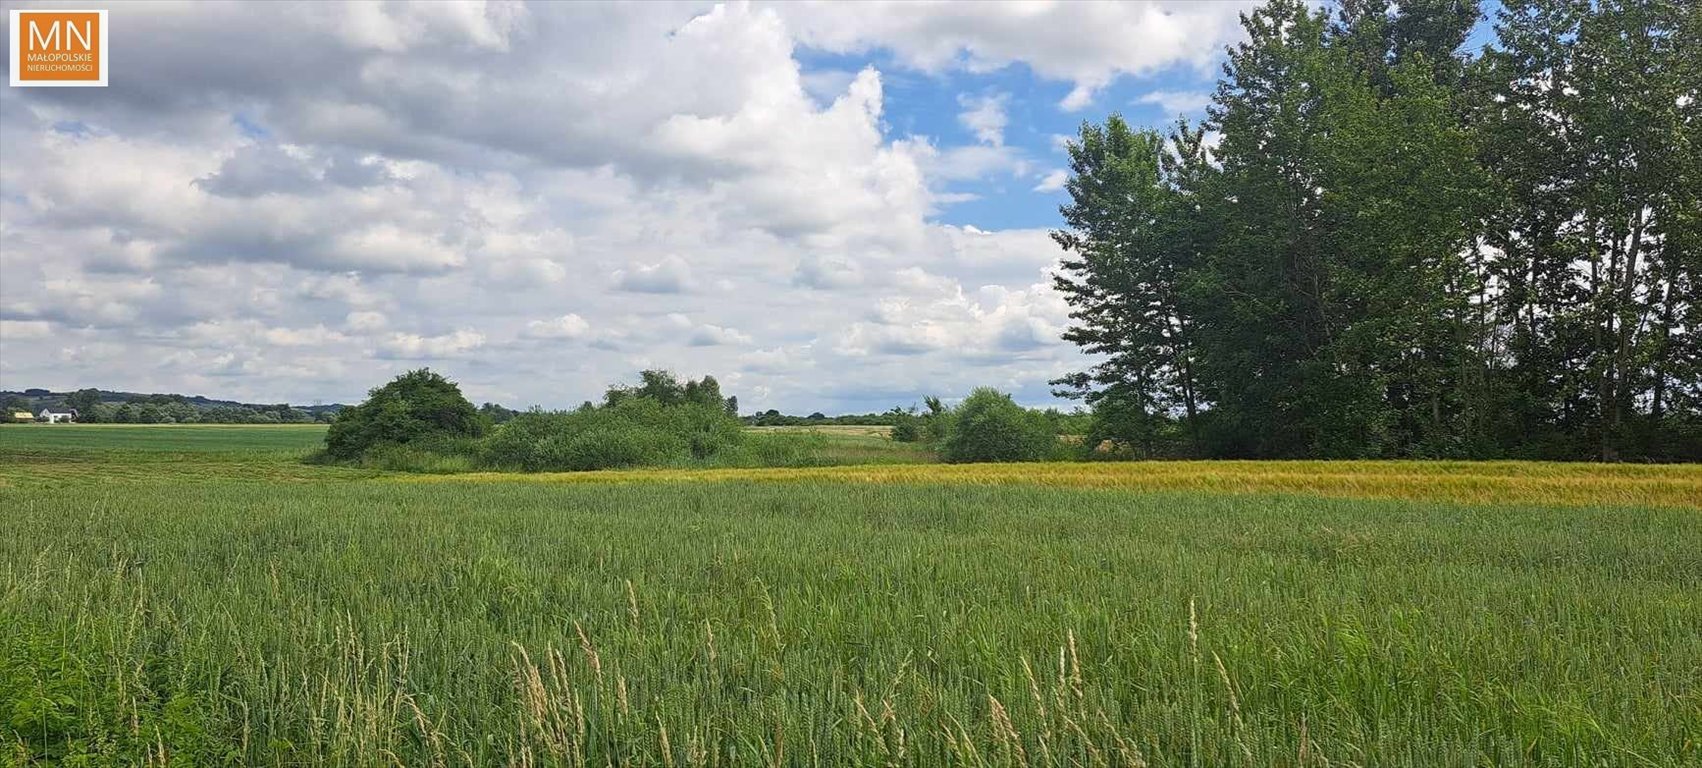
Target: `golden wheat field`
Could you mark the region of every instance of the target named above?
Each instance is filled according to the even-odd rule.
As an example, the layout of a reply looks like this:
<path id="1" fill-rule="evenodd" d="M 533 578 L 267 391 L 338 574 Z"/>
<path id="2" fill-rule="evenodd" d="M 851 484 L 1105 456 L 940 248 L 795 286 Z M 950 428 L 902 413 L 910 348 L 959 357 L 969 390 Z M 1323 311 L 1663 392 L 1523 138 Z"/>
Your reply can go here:
<path id="1" fill-rule="evenodd" d="M 417 482 L 529 482 L 564 483 L 729 482 L 785 483 L 822 481 L 889 484 L 1006 485 L 1139 491 L 1192 491 L 1241 494 L 1278 493 L 1347 498 L 1420 500 L 1481 504 L 1630 505 L 1702 508 L 1702 467 L 1690 465 L 1607 465 L 1546 462 L 1235 461 L 1153 461 L 1141 462 L 946 465 L 942 464 L 693 470 L 652 469 L 587 473 L 482 473 L 410 476 L 402 479 Z"/>

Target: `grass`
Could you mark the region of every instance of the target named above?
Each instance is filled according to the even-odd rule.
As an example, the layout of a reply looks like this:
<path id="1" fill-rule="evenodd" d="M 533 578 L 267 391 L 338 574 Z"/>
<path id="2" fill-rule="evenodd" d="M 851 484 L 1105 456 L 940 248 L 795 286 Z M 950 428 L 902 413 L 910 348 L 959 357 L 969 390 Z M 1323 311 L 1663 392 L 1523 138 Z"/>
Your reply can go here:
<path id="1" fill-rule="evenodd" d="M 454 476 L 405 478 L 410 481 L 576 483 L 588 484 L 678 482 L 773 483 L 826 482 L 1115 489 L 1126 491 L 1193 491 L 1238 494 L 1295 493 L 1328 497 L 1452 502 L 1472 504 L 1533 504 L 1587 506 L 1607 504 L 1702 509 L 1702 465 L 1606 465 L 1540 462 L 1163 461 L 1159 462 L 1077 462 L 904 466 L 839 466 L 790 469 L 644 469 L 589 473 L 472 473 Z"/>
<path id="2" fill-rule="evenodd" d="M 0 432 L 0 763 L 126 765 L 1261 765 L 1697 765 L 1702 756 L 1702 535 L 1692 468 L 1517 464 L 1278 463 L 937 466 L 424 478 L 295 464 L 267 426 L 244 440 L 137 449 L 147 436 L 43 447 L 34 430 Z"/>
<path id="3" fill-rule="evenodd" d="M 223 453 L 263 454 L 296 456 L 322 446 L 327 426 L 314 424 L 290 425 L 264 425 L 190 424 L 174 425 L 84 424 L 67 425 L 23 424 L 0 427 L 0 449 L 12 452 L 120 452 L 141 451 L 183 454 Z"/>
<path id="4" fill-rule="evenodd" d="M 926 446 L 914 443 L 900 443 L 890 439 L 891 428 L 882 426 L 824 425 L 803 427 L 749 427 L 746 431 L 758 437 L 799 435 L 812 437 L 820 441 L 820 447 L 813 451 L 815 460 L 822 465 L 918 464 L 938 462 L 938 457 Z"/>

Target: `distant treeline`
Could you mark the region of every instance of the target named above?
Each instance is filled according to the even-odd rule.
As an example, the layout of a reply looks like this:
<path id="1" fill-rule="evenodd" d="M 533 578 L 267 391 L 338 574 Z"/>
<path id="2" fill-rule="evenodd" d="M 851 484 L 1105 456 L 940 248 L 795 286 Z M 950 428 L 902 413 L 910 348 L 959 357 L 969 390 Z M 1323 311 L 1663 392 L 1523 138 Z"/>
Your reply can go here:
<path id="1" fill-rule="evenodd" d="M 794 426 L 798 427 L 819 426 L 874 426 L 897 427 L 918 418 L 918 410 L 914 407 L 895 407 L 885 412 L 828 416 L 820 412 L 815 412 L 805 416 L 788 415 L 773 409 L 743 416 L 744 423 L 750 426 Z M 1084 434 L 1089 427 L 1091 416 L 1085 411 L 1068 413 L 1054 409 L 1044 409 L 1039 412 L 1056 425 L 1060 434 Z"/>
<path id="2" fill-rule="evenodd" d="M 147 424 L 194 423 L 259 424 L 278 423 L 329 423 L 342 405 L 320 405 L 299 407 L 286 404 L 248 404 L 175 394 L 147 394 L 116 392 L 88 388 L 59 394 L 39 388 L 16 393 L 1 393 L 5 413 L 24 412 L 36 413 L 43 409 L 75 411 L 77 423 L 124 423 Z"/>
<path id="3" fill-rule="evenodd" d="M 1118 117 L 1083 126 L 1073 144 L 1064 229 L 1053 235 L 1067 253 L 1056 284 L 1073 309 L 1066 338 L 1096 357 L 1092 367 L 1054 382 L 1063 394 L 1084 398 L 1097 414 L 1093 436 L 1119 442 L 1146 456 L 1702 460 L 1702 64 L 1702 7 L 1692 0 L 1507 0 L 1497 5 L 1494 41 L 1478 54 L 1464 48 L 1480 17 L 1476 2 L 1342 2 L 1321 7 L 1298 0 L 1274 0 L 1242 17 L 1247 39 L 1232 48 L 1203 124 L 1180 122 L 1167 133 L 1134 128 Z"/>

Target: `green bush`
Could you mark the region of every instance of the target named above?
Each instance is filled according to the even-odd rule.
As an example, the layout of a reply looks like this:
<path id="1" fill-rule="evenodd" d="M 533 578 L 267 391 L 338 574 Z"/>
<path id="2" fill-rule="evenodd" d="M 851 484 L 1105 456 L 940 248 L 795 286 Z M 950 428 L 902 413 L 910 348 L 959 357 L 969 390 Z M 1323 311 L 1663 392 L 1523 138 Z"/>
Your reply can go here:
<path id="1" fill-rule="evenodd" d="M 941 447 L 942 458 L 950 463 L 1040 461 L 1053 457 L 1058 450 L 1056 435 L 1044 415 L 1026 409 L 1015 403 L 1010 396 L 989 388 L 978 388 L 957 408 L 950 412 L 949 423 Z"/>
<path id="2" fill-rule="evenodd" d="M 365 403 L 343 409 L 332 423 L 326 435 L 326 452 L 331 458 L 344 461 L 358 459 L 370 449 L 382 444 L 403 444 L 436 439 L 477 437 L 485 432 L 486 420 L 462 394 L 455 383 L 427 368 L 406 372 L 384 386 L 371 390 Z"/>
<path id="3" fill-rule="evenodd" d="M 922 426 L 919 418 L 912 413 L 902 411 L 895 414 L 892 430 L 890 434 L 892 439 L 897 442 L 913 443 L 921 440 L 923 436 Z"/>
<path id="4" fill-rule="evenodd" d="M 527 471 L 542 471 L 553 456 L 563 455 L 566 447 L 544 446 L 545 440 L 560 435 L 570 435 L 573 431 L 570 413 L 534 410 L 520 414 L 494 429 L 491 434 L 479 442 L 479 459 L 485 466 L 501 469 Z"/>
<path id="5" fill-rule="evenodd" d="M 608 405 L 565 412 L 532 411 L 518 416 L 501 426 L 480 444 L 479 456 L 488 467 L 527 471 L 578 471 L 639 466 L 681 465 L 710 459 L 737 447 L 743 438 L 741 424 L 720 405 L 682 401 L 670 405 L 645 396 L 623 397 Z"/>

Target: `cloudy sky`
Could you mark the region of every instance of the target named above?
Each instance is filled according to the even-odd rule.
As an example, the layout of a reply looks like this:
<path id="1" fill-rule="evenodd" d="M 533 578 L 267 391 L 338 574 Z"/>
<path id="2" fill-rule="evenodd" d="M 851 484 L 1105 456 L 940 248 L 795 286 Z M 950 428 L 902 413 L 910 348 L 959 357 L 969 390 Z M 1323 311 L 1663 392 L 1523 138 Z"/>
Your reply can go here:
<path id="1" fill-rule="evenodd" d="M 459 380 L 472 400 L 569 407 L 648 366 L 717 376 L 747 409 L 869 411 L 991 384 L 1034 404 L 1048 402 L 1046 381 L 1083 363 L 1059 337 L 1067 312 L 1046 276 L 1059 254 L 1045 232 L 1058 224 L 1065 136 L 1113 111 L 1150 126 L 1201 113 L 1227 44 L 1237 39 L 1239 3 L 807 4 L 197 4 L 111 4 L 109 88 L 0 88 L 0 386 L 180 392 L 253 401 L 350 402 L 397 371 L 428 365 Z"/>

